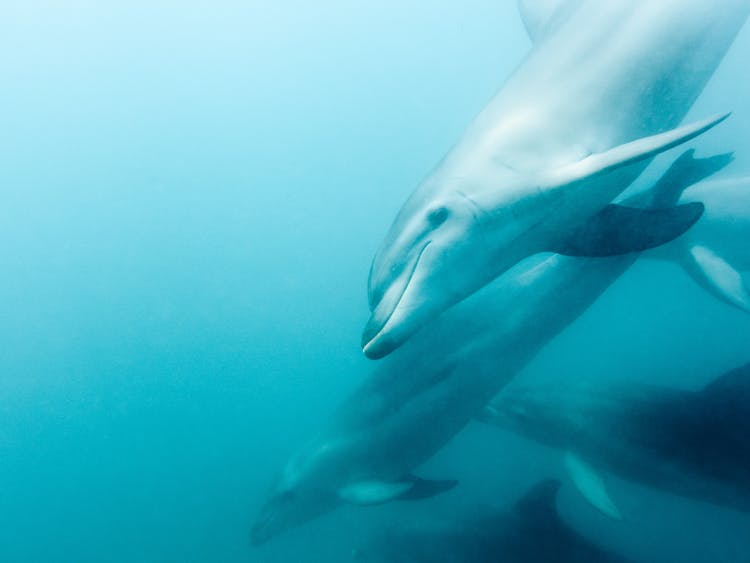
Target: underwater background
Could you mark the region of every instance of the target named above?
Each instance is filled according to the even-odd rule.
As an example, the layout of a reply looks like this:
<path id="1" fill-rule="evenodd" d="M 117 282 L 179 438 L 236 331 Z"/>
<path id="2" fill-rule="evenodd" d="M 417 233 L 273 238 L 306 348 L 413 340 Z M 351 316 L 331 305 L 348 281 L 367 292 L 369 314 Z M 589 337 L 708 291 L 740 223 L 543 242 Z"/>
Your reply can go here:
<path id="1" fill-rule="evenodd" d="M 314 433 L 371 368 L 359 347 L 359 334 L 367 317 L 366 280 L 371 258 L 402 201 L 447 151 L 520 61 L 530 45 L 513 1 L 419 2 L 186 1 L 70 2 L 6 0 L 0 21 L 0 265 L 0 562 L 350 561 L 353 548 L 385 521 L 418 519 L 480 504 L 508 506 L 539 478 L 558 477 L 564 481 L 558 508 L 565 519 L 590 538 L 633 558 L 689 562 L 746 561 L 750 556 L 749 516 L 607 478 L 626 520 L 607 521 L 568 486 L 558 453 L 492 427 L 473 424 L 430 462 L 422 473 L 461 480 L 455 491 L 423 502 L 367 508 L 344 507 L 255 549 L 247 534 L 274 476 L 290 454 Z M 675 264 L 641 260 L 581 318 L 545 349 L 518 377 L 634 380 L 695 389 L 727 370 L 750 360 L 750 319 L 699 289 Z M 686 121 L 729 110 L 734 115 L 715 131 L 692 142 L 702 156 L 734 150 L 737 158 L 722 176 L 750 175 L 750 27 L 745 26 Z M 637 185 L 653 180 L 678 151 L 657 160 Z"/>

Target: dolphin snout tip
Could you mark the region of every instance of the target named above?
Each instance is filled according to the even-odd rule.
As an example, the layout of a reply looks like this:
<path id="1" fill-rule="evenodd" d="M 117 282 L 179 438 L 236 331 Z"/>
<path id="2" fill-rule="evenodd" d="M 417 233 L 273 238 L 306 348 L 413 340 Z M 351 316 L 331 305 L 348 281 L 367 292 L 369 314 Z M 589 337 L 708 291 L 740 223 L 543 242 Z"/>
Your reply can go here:
<path id="1" fill-rule="evenodd" d="M 363 335 L 362 344 L 362 349 L 365 356 L 370 359 L 380 359 L 386 356 L 392 351 L 393 347 L 389 346 L 384 346 L 379 338 L 366 339 L 366 335 Z"/>
<path id="2" fill-rule="evenodd" d="M 265 514 L 263 516 L 257 519 L 250 529 L 249 536 L 251 547 L 259 547 L 266 543 L 276 535 L 280 530 L 275 526 L 276 520 L 273 515 Z"/>
<path id="3" fill-rule="evenodd" d="M 384 332 L 385 324 L 381 321 L 377 319 L 374 313 L 368 321 L 363 331 L 361 339 L 361 347 L 366 357 L 372 359 L 378 359 L 383 357 L 392 351 L 394 347 L 388 344 L 389 339 L 384 337 Z"/>
<path id="4" fill-rule="evenodd" d="M 268 541 L 268 537 L 259 531 L 255 527 L 251 529 L 249 536 L 250 538 L 250 543 L 252 547 L 258 547 L 262 545 Z"/>
<path id="5" fill-rule="evenodd" d="M 270 538 L 270 534 L 268 534 L 264 526 L 257 522 L 251 528 L 249 534 L 249 538 L 251 546 L 258 547 L 262 545 L 267 542 Z"/>

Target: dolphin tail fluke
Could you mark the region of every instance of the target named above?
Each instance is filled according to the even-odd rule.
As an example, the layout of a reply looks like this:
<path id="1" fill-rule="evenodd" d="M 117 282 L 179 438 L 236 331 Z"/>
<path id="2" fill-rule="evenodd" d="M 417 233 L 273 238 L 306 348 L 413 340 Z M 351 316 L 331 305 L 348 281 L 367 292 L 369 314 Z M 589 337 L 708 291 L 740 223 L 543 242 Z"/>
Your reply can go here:
<path id="1" fill-rule="evenodd" d="M 709 177 L 724 168 L 734 160 L 734 153 L 724 153 L 705 158 L 694 158 L 695 149 L 690 149 L 681 154 L 648 192 L 651 197 L 651 206 L 661 208 L 676 205 L 683 191 L 689 187 Z"/>
<path id="2" fill-rule="evenodd" d="M 723 258 L 706 246 L 695 245 L 689 248 L 686 254 L 680 262 L 688 274 L 702 287 L 719 299 L 745 312 L 750 313 L 750 280 L 744 279 L 742 274 Z"/>
<path id="3" fill-rule="evenodd" d="M 702 204 L 697 202 L 661 209 L 643 209 L 613 204 L 609 205 L 582 225 L 557 242 L 550 250 L 564 255 L 573 256 L 606 257 L 641 251 L 667 243 L 686 232 L 700 217 L 704 208 Z"/>
<path id="4" fill-rule="evenodd" d="M 603 481 L 593 468 L 573 453 L 568 451 L 565 454 L 564 460 L 565 466 L 576 488 L 591 505 L 605 515 L 616 520 L 622 520 L 621 513 L 611 499 L 607 491 Z"/>

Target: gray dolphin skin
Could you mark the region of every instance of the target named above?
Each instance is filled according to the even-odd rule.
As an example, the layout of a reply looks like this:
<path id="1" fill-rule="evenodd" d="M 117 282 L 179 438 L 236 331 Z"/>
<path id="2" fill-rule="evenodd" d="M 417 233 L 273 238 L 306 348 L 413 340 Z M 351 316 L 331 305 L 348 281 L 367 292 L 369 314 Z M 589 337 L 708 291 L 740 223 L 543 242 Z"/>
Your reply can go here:
<path id="1" fill-rule="evenodd" d="M 414 472 L 469 423 L 498 392 L 551 339 L 586 310 L 638 257 L 634 254 L 609 258 L 580 258 L 552 255 L 530 264 L 521 264 L 442 316 L 389 357 L 373 365 L 371 373 L 338 410 L 329 425 L 288 461 L 251 531 L 252 542 L 259 545 L 279 533 L 317 517 L 345 502 L 363 505 L 428 497 L 451 488 L 456 482 L 447 480 L 428 481 L 414 476 Z M 686 177 L 693 179 L 714 172 L 722 166 L 711 160 L 689 159 L 678 164 Z M 701 204 L 675 208 L 677 223 L 684 224 L 682 209 L 688 211 L 692 223 L 701 214 Z"/>
<path id="2" fill-rule="evenodd" d="M 526 493 L 510 511 L 491 510 L 486 509 L 459 519 L 454 518 L 448 521 L 419 522 L 417 526 L 392 528 L 381 533 L 354 554 L 354 560 L 385 563 L 516 563 L 544 562 L 567 563 L 625 563 L 626 559 L 592 543 L 569 526 L 560 517 L 556 508 L 556 497 L 560 484 L 557 480 L 541 481 Z"/>
<path id="3" fill-rule="evenodd" d="M 750 367 L 748 363 L 721 376 L 697 392 L 649 385 L 628 384 L 567 385 L 563 388 L 544 386 L 506 388 L 484 413 L 483 420 L 516 432 L 541 443 L 565 450 L 593 468 L 606 470 L 624 479 L 683 496 L 743 511 L 750 512 Z M 587 495 L 585 483 L 582 492 Z"/>
<path id="4" fill-rule="evenodd" d="M 396 217 L 372 262 L 367 289 L 371 314 L 361 337 L 365 356 L 380 359 L 393 351 L 430 321 L 528 256 L 546 251 L 598 257 L 605 251 L 586 239 L 570 242 L 571 232 L 595 216 L 639 176 L 653 156 L 705 132 L 727 116 L 720 116 L 678 127 L 729 48 L 750 12 L 750 0 L 549 0 L 521 0 L 521 13 L 534 43 L 530 52 L 445 158 L 410 196 Z M 642 244 L 605 249 L 614 254 L 644 249 Z"/>

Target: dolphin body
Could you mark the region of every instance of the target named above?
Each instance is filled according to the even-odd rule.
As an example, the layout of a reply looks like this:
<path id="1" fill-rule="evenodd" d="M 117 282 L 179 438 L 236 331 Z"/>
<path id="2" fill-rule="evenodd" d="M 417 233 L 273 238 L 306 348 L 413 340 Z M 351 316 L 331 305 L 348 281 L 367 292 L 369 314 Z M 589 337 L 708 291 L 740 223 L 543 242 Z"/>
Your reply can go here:
<path id="1" fill-rule="evenodd" d="M 558 481 L 549 480 L 538 483 L 519 500 L 510 511 L 484 510 L 461 519 L 453 519 L 447 522 L 435 521 L 420 522 L 409 527 L 394 527 L 373 538 L 364 548 L 355 551 L 355 560 L 385 563 L 517 563 L 541 562 L 572 563 L 625 563 L 625 559 L 594 544 L 567 525 L 560 517 L 556 509 L 556 496 L 560 485 Z"/>
<path id="2" fill-rule="evenodd" d="M 344 503 L 364 505 L 429 497 L 454 487 L 455 481 L 416 478 L 414 472 L 468 424 L 499 391 L 551 339 L 584 312 L 638 257 L 633 254 L 609 258 L 580 258 L 552 255 L 533 264 L 521 264 L 442 316 L 389 357 L 373 366 L 369 376 L 340 407 L 329 424 L 285 465 L 250 534 L 256 546 L 283 531 L 310 520 Z M 709 175 L 724 164 L 711 159 L 699 160 L 680 161 L 681 174 L 673 171 L 676 178 Z M 686 211 L 694 210 L 700 204 L 690 204 Z"/>
<path id="3" fill-rule="evenodd" d="M 574 482 L 587 500 L 603 511 L 601 501 L 609 498 L 596 469 L 603 469 L 627 480 L 681 495 L 750 513 L 750 363 L 720 376 L 698 392 L 649 385 L 627 384 L 566 385 L 564 389 L 538 386 L 505 390 L 485 410 L 482 420 L 516 432 L 537 441 L 566 451 L 566 463 Z"/>
<path id="4" fill-rule="evenodd" d="M 442 162 L 410 196 L 398 214 L 372 262 L 367 290 L 371 315 L 361 338 L 364 354 L 377 359 L 390 353 L 436 316 L 474 292 L 524 258 L 543 251 L 592 256 L 641 250 L 665 242 L 650 231 L 659 220 L 621 238 L 627 245 L 602 249 L 590 239 L 570 240 L 576 228 L 593 218 L 643 171 L 653 156 L 704 132 L 724 117 L 714 118 L 675 129 L 705 86 L 750 12 L 750 0 L 520 0 L 521 14 L 534 43 L 531 51 Z M 628 217 L 628 209 L 618 208 L 617 218 Z"/>
<path id="5" fill-rule="evenodd" d="M 354 393 L 341 405 L 330 424 L 286 464 L 252 530 L 251 539 L 256 546 L 287 529 L 306 522 L 345 502 L 363 505 L 427 497 L 455 486 L 454 481 L 425 481 L 412 473 L 465 427 L 498 392 L 548 341 L 577 317 L 634 261 L 635 257 L 598 258 L 577 258 L 553 255 L 531 268 L 518 267 L 518 271 L 497 280 L 417 334 L 408 344 L 378 364 Z"/>

